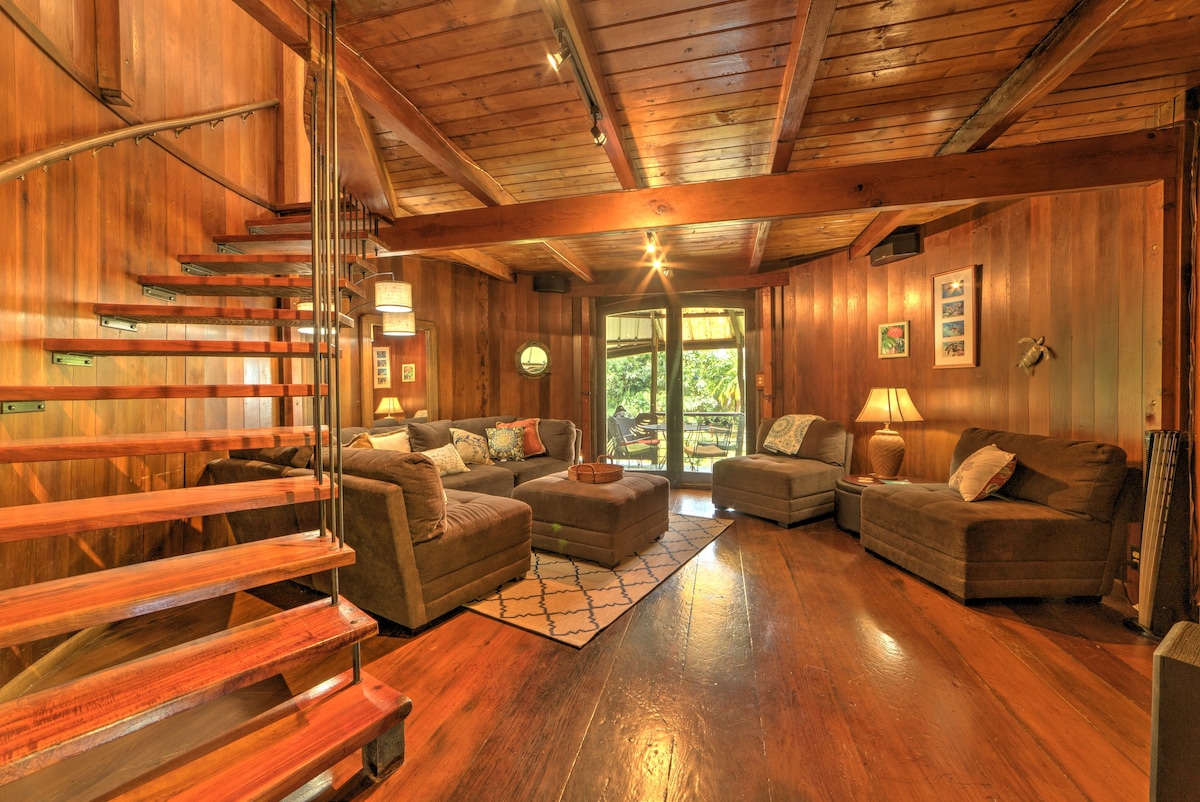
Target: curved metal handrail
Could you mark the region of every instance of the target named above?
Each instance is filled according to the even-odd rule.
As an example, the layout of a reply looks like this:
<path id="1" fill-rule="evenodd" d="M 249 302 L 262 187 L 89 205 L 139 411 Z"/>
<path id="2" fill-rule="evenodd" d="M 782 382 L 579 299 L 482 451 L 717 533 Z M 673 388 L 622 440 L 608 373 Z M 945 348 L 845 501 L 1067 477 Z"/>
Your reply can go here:
<path id="1" fill-rule="evenodd" d="M 45 168 L 58 161 L 67 160 L 80 153 L 90 150 L 95 153 L 122 140 L 133 138 L 136 142 L 165 130 L 173 129 L 178 134 L 198 124 L 209 123 L 211 127 L 231 116 L 242 116 L 243 121 L 256 111 L 279 106 L 278 98 L 244 105 L 220 111 L 152 123 L 146 123 L 93 136 L 70 143 L 56 145 L 36 152 L 0 163 L 0 184 L 16 178 L 23 178 L 26 173 L 38 167 Z"/>

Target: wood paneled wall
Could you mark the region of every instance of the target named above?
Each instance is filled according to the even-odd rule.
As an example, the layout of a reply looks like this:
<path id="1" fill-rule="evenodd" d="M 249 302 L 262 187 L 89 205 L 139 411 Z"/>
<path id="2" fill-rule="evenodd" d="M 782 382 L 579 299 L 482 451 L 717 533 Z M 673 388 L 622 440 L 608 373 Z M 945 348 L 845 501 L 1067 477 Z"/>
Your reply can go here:
<path id="1" fill-rule="evenodd" d="M 437 375 L 440 418 L 462 418 L 494 414 L 511 414 L 580 420 L 580 407 L 573 364 L 573 308 L 580 303 L 563 294 L 533 292 L 530 276 L 520 276 L 514 284 L 492 280 L 473 268 L 427 258 L 399 257 L 378 260 L 373 267 L 380 272 L 392 271 L 413 285 L 414 309 L 417 319 L 431 322 L 436 330 L 438 356 Z M 529 340 L 540 340 L 548 346 L 551 356 L 550 374 L 536 379 L 521 377 L 516 368 L 517 348 Z M 344 420 L 359 421 L 360 359 L 354 354 L 349 361 L 355 370 L 349 405 L 343 404 Z"/>
<path id="2" fill-rule="evenodd" d="M 1112 442 L 1125 449 L 1132 463 L 1140 463 L 1142 430 L 1159 427 L 1162 307 L 1162 196 L 1159 187 L 1117 189 L 979 206 L 926 227 L 922 254 L 878 268 L 842 253 L 791 268 L 792 283 L 783 292 L 783 334 L 776 364 L 782 412 L 810 412 L 845 422 L 856 435 L 854 471 L 867 471 L 866 444 L 877 425 L 853 423 L 872 386 L 907 387 L 926 422 L 897 426 L 908 446 L 902 473 L 946 480 L 952 450 L 962 428 L 977 426 Z M 979 361 L 976 368 L 934 369 L 931 276 L 970 265 L 980 265 Z M 910 320 L 911 357 L 879 359 L 873 338 L 876 324 Z M 1031 377 L 1015 366 L 1024 349 L 1019 338 L 1044 336 L 1055 357 L 1038 365 Z"/>
<path id="3" fill-rule="evenodd" d="M 135 335 L 100 328 L 93 302 L 143 303 L 136 274 L 178 273 L 177 253 L 213 251 L 212 235 L 244 231 L 243 220 L 264 214 L 263 208 L 221 185 L 225 182 L 272 197 L 276 183 L 275 111 L 166 137 L 221 181 L 214 180 L 149 142 L 125 142 L 0 186 L 0 350 L 0 385 L 240 383 L 269 380 L 272 366 L 267 360 L 211 360 L 159 357 L 97 358 L 95 367 L 56 368 L 39 344 L 42 337 L 183 337 L 181 326 L 148 325 Z M 148 121 L 279 96 L 283 48 L 231 3 L 144 2 L 132 112 Z M 92 3 L 21 0 L 14 6 L 38 26 L 42 47 L 3 13 L 0 21 L 0 161 L 126 125 L 88 90 L 85 79 L 96 74 Z M 0 439 L 272 425 L 271 402 L 234 400 L 50 402 L 45 412 L 0 417 Z M 192 484 L 212 455 L 189 455 L 0 466 L 0 507 Z M 153 526 L 0 546 L 0 586 L 9 587 L 190 550 L 199 536 L 188 527 Z M 267 338 L 271 332 L 210 327 L 186 336 L 210 339 Z M 38 654 L 38 645 L 0 656 L 0 677 L 9 676 Z M 72 60 L 65 70 L 43 51 L 47 47 Z M 181 297 L 180 304 L 208 301 Z"/>

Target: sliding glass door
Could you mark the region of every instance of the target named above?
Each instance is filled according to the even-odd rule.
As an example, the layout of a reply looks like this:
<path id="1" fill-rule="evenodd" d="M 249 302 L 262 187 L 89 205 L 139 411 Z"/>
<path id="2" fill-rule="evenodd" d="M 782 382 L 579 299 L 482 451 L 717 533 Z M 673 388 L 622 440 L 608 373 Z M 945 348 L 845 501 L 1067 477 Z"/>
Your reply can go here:
<path id="1" fill-rule="evenodd" d="M 603 453 L 629 470 L 653 471 L 667 475 L 674 483 L 709 484 L 713 462 L 724 457 L 745 453 L 747 425 L 746 382 L 747 349 L 746 298 L 724 294 L 696 294 L 639 304 L 609 304 L 598 309 L 605 352 L 601 374 L 603 407 L 596 417 L 605 420 Z"/>

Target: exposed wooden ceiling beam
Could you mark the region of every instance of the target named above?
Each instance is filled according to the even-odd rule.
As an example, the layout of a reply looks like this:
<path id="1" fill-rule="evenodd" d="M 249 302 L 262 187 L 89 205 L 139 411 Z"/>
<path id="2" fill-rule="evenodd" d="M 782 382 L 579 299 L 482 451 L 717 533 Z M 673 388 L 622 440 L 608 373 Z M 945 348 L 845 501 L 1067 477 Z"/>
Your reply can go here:
<path id="1" fill-rule="evenodd" d="M 515 204 L 517 199 L 466 154 L 358 54 L 339 42 L 337 50 L 338 67 L 354 89 L 356 98 L 375 116 L 392 129 L 421 156 L 487 206 Z M 290 48 L 306 59 L 310 56 L 309 33 L 311 21 L 305 12 L 289 0 L 234 0 L 237 4 Z M 502 263 L 489 257 L 473 261 L 461 260 L 501 280 L 512 281 L 512 270 Z M 581 279 L 592 281 L 591 272 L 576 255 L 568 267 Z M 566 244 L 558 243 L 548 249 L 555 258 L 562 262 L 561 254 L 570 252 Z"/>
<path id="2" fill-rule="evenodd" d="M 664 278 L 658 272 L 633 274 L 621 282 L 573 286 L 568 293 L 572 296 L 581 297 L 602 297 L 666 292 L 675 293 L 758 288 L 770 286 L 784 286 L 790 283 L 790 272 L 785 270 L 751 276 L 718 276 L 690 278 L 674 277 Z"/>
<path id="3" fill-rule="evenodd" d="M 782 173 L 788 169 L 796 140 L 821 58 L 830 24 L 837 5 L 837 0 L 801 0 L 798 7 L 771 140 L 770 160 L 772 173 Z"/>
<path id="4" fill-rule="evenodd" d="M 583 74 L 582 79 L 587 82 L 601 116 L 597 124 L 605 136 L 604 150 L 623 189 L 633 189 L 644 185 L 636 176 L 616 114 L 617 108 L 608 87 L 580 0 L 542 0 L 542 5 L 553 27 L 565 29 L 574 46 L 573 63 Z M 578 87 L 586 103 L 587 98 L 582 86 Z"/>
<path id="5" fill-rule="evenodd" d="M 583 259 L 564 242 L 560 241 L 544 242 L 544 248 L 572 273 L 585 281 L 590 282 L 594 281 L 594 275 Z"/>
<path id="6" fill-rule="evenodd" d="M 890 210 L 919 205 L 933 206 L 979 202 L 1152 182 L 1174 177 L 1181 134 L 1175 128 L 986 151 L 700 183 L 586 195 L 525 203 L 520 205 L 468 210 L 402 219 L 380 235 L 397 252 L 410 253 L 518 242 L 533 242 L 618 231 L 631 231 L 737 220 L 764 220 L 834 214 L 873 209 Z"/>
<path id="7" fill-rule="evenodd" d="M 1007 132 L 1020 118 L 1071 74 L 1126 23 L 1143 0 L 1082 0 L 1048 35 L 1018 67 L 960 127 L 938 151 L 940 155 L 983 150 Z M 849 253 L 852 258 L 866 254 L 908 218 L 908 212 L 893 212 L 876 218 L 855 240 Z"/>
<path id="8" fill-rule="evenodd" d="M 453 251 L 449 251 L 444 254 L 445 258 L 465 264 L 497 279 L 511 283 L 515 281 L 514 271 L 502 262 L 487 254 L 474 249 L 459 249 Z"/>
<path id="9" fill-rule="evenodd" d="M 1095 52 L 1130 19 L 1143 0 L 1082 0 L 1050 33 L 1038 46 L 939 150 L 939 155 L 983 150 L 1000 137 L 1030 109 L 1053 90 Z"/>
<path id="10" fill-rule="evenodd" d="M 760 221 L 756 227 L 756 232 L 749 264 L 748 274 L 753 274 L 759 271 L 763 260 L 772 225 L 772 221 Z"/>
<path id="11" fill-rule="evenodd" d="M 853 259 L 866 255 L 898 226 L 908 219 L 911 213 L 910 209 L 900 209 L 879 214 L 870 222 L 849 246 L 849 257 Z"/>
<path id="12" fill-rule="evenodd" d="M 384 159 L 365 113 L 360 106 L 348 82 L 339 76 L 338 108 L 341 179 L 343 186 L 370 210 L 392 220 L 401 214 L 392 182 Z"/>

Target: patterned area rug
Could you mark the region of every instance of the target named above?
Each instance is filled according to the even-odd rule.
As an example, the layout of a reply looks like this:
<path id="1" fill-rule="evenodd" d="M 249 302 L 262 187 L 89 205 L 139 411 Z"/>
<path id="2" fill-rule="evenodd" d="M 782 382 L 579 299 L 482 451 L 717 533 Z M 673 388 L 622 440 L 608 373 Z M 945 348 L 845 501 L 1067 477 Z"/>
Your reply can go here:
<path id="1" fill-rule="evenodd" d="M 671 513 L 668 531 L 657 540 L 612 569 L 561 555 L 534 551 L 532 568 L 525 579 L 506 585 L 493 594 L 468 605 L 469 609 L 576 647 L 581 647 L 630 608 L 717 537 L 732 522 L 681 515 Z"/>

